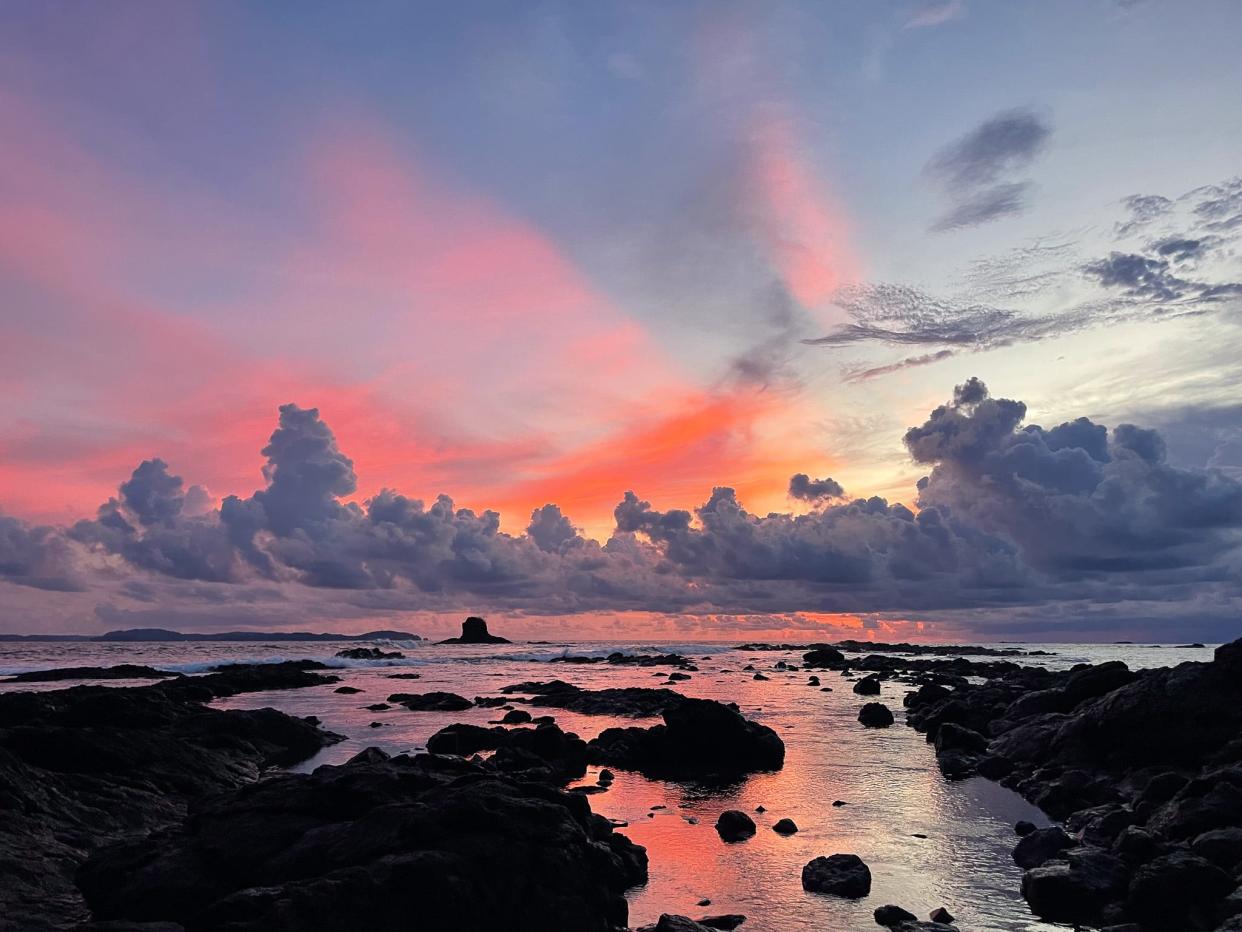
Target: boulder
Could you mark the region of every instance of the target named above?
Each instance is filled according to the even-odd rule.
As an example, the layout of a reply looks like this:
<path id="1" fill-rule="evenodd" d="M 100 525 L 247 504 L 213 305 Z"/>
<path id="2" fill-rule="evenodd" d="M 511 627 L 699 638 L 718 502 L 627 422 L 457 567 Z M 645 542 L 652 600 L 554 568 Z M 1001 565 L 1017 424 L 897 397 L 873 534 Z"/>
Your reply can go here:
<path id="1" fill-rule="evenodd" d="M 1204 858 L 1183 850 L 1175 850 L 1138 867 L 1130 881 L 1126 904 L 1127 913 L 1142 924 L 1163 928 L 1189 928 L 1191 917 L 1201 918 L 1209 914 L 1219 902 L 1233 890 L 1235 883 L 1225 871 Z"/>
<path id="2" fill-rule="evenodd" d="M 955 918 L 946 907 L 938 907 L 930 912 L 929 919 L 933 922 L 944 924 L 949 924 L 955 922 Z"/>
<path id="3" fill-rule="evenodd" d="M 891 927 L 907 921 L 917 921 L 917 916 L 898 906 L 889 904 L 881 906 L 875 909 L 873 915 L 875 922 L 880 926 Z"/>
<path id="4" fill-rule="evenodd" d="M 854 683 L 853 690 L 854 693 L 862 695 L 879 695 L 881 691 L 881 683 L 880 679 L 877 675 L 873 674 L 865 677 Z"/>
<path id="5" fill-rule="evenodd" d="M 895 720 L 891 711 L 883 703 L 871 702 L 863 705 L 858 714 L 858 721 L 868 728 L 883 728 L 891 726 Z"/>
<path id="6" fill-rule="evenodd" d="M 1047 921 L 1098 925 L 1107 907 L 1125 894 L 1127 873 L 1120 859 L 1099 849 L 1086 847 L 1068 851 L 1065 860 L 1049 861 L 1024 873 L 1020 890 L 1034 913 Z"/>
<path id="7" fill-rule="evenodd" d="M 795 822 L 791 819 L 787 818 L 782 818 L 775 823 L 772 828 L 774 832 L 783 835 L 791 835 L 797 833 L 799 829 Z"/>
<path id="8" fill-rule="evenodd" d="M 837 667 L 845 664 L 845 657 L 839 650 L 829 647 L 822 647 L 807 652 L 802 655 L 803 665 L 814 667 Z"/>
<path id="9" fill-rule="evenodd" d="M 1014 849 L 1012 856 L 1016 864 L 1024 869 L 1030 869 L 1040 866 L 1049 860 L 1058 856 L 1064 851 L 1076 845 L 1076 841 L 1057 825 L 1042 829 L 1036 829 L 1023 836 Z"/>
<path id="10" fill-rule="evenodd" d="M 340 658 L 364 660 L 399 659 L 404 659 L 405 655 L 397 651 L 385 652 L 378 648 L 368 647 L 353 647 L 336 652 L 336 656 Z"/>
<path id="11" fill-rule="evenodd" d="M 745 813 L 738 810 L 724 810 L 719 816 L 715 826 L 721 838 L 727 842 L 737 842 L 753 836 L 756 831 L 756 826 L 753 820 Z"/>
<path id="12" fill-rule="evenodd" d="M 802 887 L 808 891 L 856 899 L 867 896 L 871 887 L 871 874 L 869 868 L 856 854 L 835 854 L 827 857 L 818 857 L 806 864 L 802 871 Z"/>

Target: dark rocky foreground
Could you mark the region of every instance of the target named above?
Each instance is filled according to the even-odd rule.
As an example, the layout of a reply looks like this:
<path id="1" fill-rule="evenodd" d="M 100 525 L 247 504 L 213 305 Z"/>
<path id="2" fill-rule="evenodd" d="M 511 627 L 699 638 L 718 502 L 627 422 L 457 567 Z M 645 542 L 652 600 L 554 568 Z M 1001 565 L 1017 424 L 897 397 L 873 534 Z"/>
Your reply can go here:
<path id="1" fill-rule="evenodd" d="M 561 791 L 557 785 L 583 771 L 584 744 L 553 725 L 513 732 L 489 762 L 431 755 L 392 758 L 370 748 L 343 766 L 318 768 L 312 775 L 264 772 L 305 758 L 339 737 L 276 710 L 219 711 L 202 704 L 210 699 L 251 691 L 336 683 L 307 662 L 225 667 L 214 673 L 131 688 L 84 686 L 49 692 L 0 694 L 0 929 L 138 932 L 243 932 L 249 930 L 429 929 L 612 930 L 626 925 L 624 889 L 646 878 L 646 855 L 590 810 L 585 797 Z"/>
<path id="2" fill-rule="evenodd" d="M 52 692 L 0 694 L 0 927 L 28 930 L 68 928 L 88 916 L 73 875 L 85 857 L 109 842 L 162 829 L 183 819 L 191 802 L 254 780 L 267 768 L 301 760 L 338 738 L 305 721 L 271 710 L 223 712 L 204 707 L 204 701 L 249 690 L 314 685 L 335 681 L 312 672 L 309 663 L 230 669 L 199 678 L 180 678 L 138 688 L 77 687 Z"/>
<path id="3" fill-rule="evenodd" d="M 296 932 L 354 929 L 381 930 L 576 930 L 602 932 L 625 927 L 628 912 L 623 890 L 646 879 L 646 854 L 591 811 L 586 799 L 542 783 L 512 779 L 481 763 L 433 755 L 391 758 L 373 749 L 342 766 L 318 768 L 313 774 L 283 774 L 206 801 L 176 830 L 102 851 L 85 863 L 77 880 L 97 918 L 175 922 L 190 932 Z"/>
<path id="4" fill-rule="evenodd" d="M 1027 825 L 1013 857 L 1026 870 L 1021 891 L 1036 914 L 1049 920 L 1138 932 L 1191 932 L 1195 930 L 1242 930 L 1242 692 L 1242 643 L 1241 639 L 1217 649 L 1211 662 L 1134 672 L 1117 662 L 1077 667 L 1061 674 L 1031 667 L 1002 673 L 982 684 L 959 684 L 952 690 L 930 681 L 906 697 L 907 721 L 934 741 L 940 769 L 951 779 L 981 774 L 1015 789 L 1065 825 L 1032 832 Z"/>

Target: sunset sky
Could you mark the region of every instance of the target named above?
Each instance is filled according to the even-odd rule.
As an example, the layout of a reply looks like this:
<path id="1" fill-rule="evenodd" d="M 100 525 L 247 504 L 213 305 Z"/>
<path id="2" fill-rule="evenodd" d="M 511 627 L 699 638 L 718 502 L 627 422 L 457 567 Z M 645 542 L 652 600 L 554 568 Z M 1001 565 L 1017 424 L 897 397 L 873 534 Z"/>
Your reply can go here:
<path id="1" fill-rule="evenodd" d="M 449 630 L 465 611 L 497 618 L 511 636 L 742 638 L 775 631 L 798 637 L 1219 640 L 1238 633 L 1242 605 L 1242 6 L 1232 0 L 943 0 L 936 2 L 205 3 L 8 1 L 0 12 L 0 632 L 101 631 L 117 627 Z"/>

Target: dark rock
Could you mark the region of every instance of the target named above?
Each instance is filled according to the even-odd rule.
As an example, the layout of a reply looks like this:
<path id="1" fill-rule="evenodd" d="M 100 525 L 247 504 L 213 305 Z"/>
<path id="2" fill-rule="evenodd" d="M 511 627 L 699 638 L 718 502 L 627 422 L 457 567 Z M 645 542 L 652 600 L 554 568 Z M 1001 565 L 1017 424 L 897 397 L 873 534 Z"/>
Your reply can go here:
<path id="1" fill-rule="evenodd" d="M 802 873 L 802 887 L 808 891 L 859 899 L 868 895 L 871 887 L 871 874 L 869 868 L 858 856 L 851 854 L 835 854 L 830 856 L 816 858 L 804 866 Z"/>
<path id="2" fill-rule="evenodd" d="M 941 726 L 937 731 L 934 741 L 936 751 L 958 750 L 977 753 L 986 752 L 989 740 L 977 732 L 958 724 L 948 722 Z"/>
<path id="3" fill-rule="evenodd" d="M 413 673 L 400 673 L 396 674 L 390 674 L 386 675 L 386 678 L 397 679 L 405 679 L 412 680 L 421 678 L 421 674 Z"/>
<path id="4" fill-rule="evenodd" d="M 860 710 L 858 717 L 858 721 L 867 727 L 882 728 L 891 726 L 894 721 L 893 713 L 883 704 L 878 702 L 871 702 L 864 705 Z"/>
<path id="5" fill-rule="evenodd" d="M 70 928 L 87 919 L 87 910 L 73 879 L 76 868 L 93 851 L 115 840 L 169 828 L 183 817 L 188 804 L 257 779 L 266 768 L 290 765 L 341 739 L 307 721 L 269 709 L 224 711 L 203 706 L 205 701 L 255 689 L 321 685 L 328 679 L 309 673 L 310 666 L 271 664 L 245 671 L 236 666 L 203 677 L 182 677 L 143 687 L 78 686 L 66 690 L 0 694 L 0 902 L 0 927 L 24 930 Z"/>
<path id="6" fill-rule="evenodd" d="M 1191 844 L 1192 852 L 1226 870 L 1230 870 L 1242 862 L 1242 827 L 1231 827 L 1211 830 L 1196 837 Z"/>
<path id="7" fill-rule="evenodd" d="M 768 681 L 770 678 L 761 673 L 755 673 L 752 678 L 753 680 L 760 681 Z"/>
<path id="8" fill-rule="evenodd" d="M 389 710 L 392 707 L 386 703 L 375 703 L 365 707 L 367 710 L 376 712 Z"/>
<path id="9" fill-rule="evenodd" d="M 1120 859 L 1099 849 L 1086 847 L 1069 851 L 1065 860 L 1049 861 L 1024 873 L 1020 890 L 1033 912 L 1044 919 L 1055 922 L 1098 924 L 1107 906 L 1125 895 L 1127 873 Z"/>
<path id="10" fill-rule="evenodd" d="M 787 818 L 782 818 L 775 823 L 772 828 L 776 833 L 784 835 L 791 835 L 797 833 L 799 829 L 795 822 L 791 819 Z"/>
<path id="11" fill-rule="evenodd" d="M 532 719 L 531 714 L 524 710 L 518 709 L 514 709 L 507 712 L 501 719 L 501 724 L 516 724 L 529 723 Z"/>
<path id="12" fill-rule="evenodd" d="M 366 647 L 354 647 L 339 651 L 334 655 L 341 658 L 363 660 L 398 659 L 404 659 L 405 655 L 398 651 L 384 652 L 378 648 Z"/>
<path id="13" fill-rule="evenodd" d="M 933 922 L 947 924 L 955 922 L 955 917 L 944 907 L 938 907 L 931 912 L 929 918 Z"/>
<path id="14" fill-rule="evenodd" d="M 692 678 L 689 674 L 677 672 L 669 674 L 668 678 L 669 682 L 682 681 L 690 680 Z"/>
<path id="15" fill-rule="evenodd" d="M 503 687 L 500 691 L 505 694 L 524 693 L 532 695 L 531 704 L 536 706 L 561 708 L 582 714 L 633 717 L 646 717 L 660 714 L 665 710 L 686 701 L 686 697 L 670 689 L 658 688 L 627 687 L 587 690 L 563 681 L 555 680 L 546 682 L 530 681 Z"/>
<path id="16" fill-rule="evenodd" d="M 390 703 L 399 704 L 412 711 L 460 711 L 473 707 L 473 702 L 459 695 L 447 692 L 437 691 L 423 694 L 398 693 L 390 695 L 386 700 Z"/>
<path id="17" fill-rule="evenodd" d="M 722 839 L 728 842 L 737 842 L 753 836 L 756 830 L 756 826 L 753 820 L 746 814 L 738 810 L 725 810 L 719 816 L 715 826 Z"/>
<path id="18" fill-rule="evenodd" d="M 511 729 L 500 727 L 487 728 L 470 724 L 457 723 L 443 728 L 427 740 L 427 751 L 436 754 L 451 754 L 463 757 L 485 750 L 496 750 L 491 762 L 495 769 L 527 778 L 562 783 L 582 776 L 586 773 L 587 746 L 576 734 L 564 732 L 554 724 L 544 724 L 535 728 Z"/>
<path id="19" fill-rule="evenodd" d="M 1075 845 L 1076 841 L 1057 825 L 1042 829 L 1036 829 L 1026 834 L 1017 844 L 1012 855 L 1016 864 L 1024 869 L 1030 869 L 1040 866 Z"/>
<path id="20" fill-rule="evenodd" d="M 726 932 L 737 928 L 745 922 L 746 918 L 743 914 L 723 914 L 703 917 L 697 920 L 700 925 L 710 929 L 722 930 Z"/>
<path id="21" fill-rule="evenodd" d="M 349 686 L 341 686 L 332 691 L 335 693 L 346 695 L 351 695 L 363 692 L 361 689 Z"/>
<path id="22" fill-rule="evenodd" d="M 416 904 L 418 928 L 487 932 L 500 928 L 531 932 L 559 929 L 608 932 L 626 924 L 625 889 L 646 879 L 646 854 L 591 812 L 587 798 L 534 783 L 517 783 L 469 761 L 423 755 L 319 768 L 313 774 L 285 774 L 207 801 L 180 830 L 115 846 L 89 859 L 77 879 L 97 919 L 176 921 L 192 928 L 244 932 L 292 932 L 311 929 L 409 929 L 412 904 Z"/>
<path id="23" fill-rule="evenodd" d="M 758 771 L 780 769 L 784 760 L 784 743 L 771 728 L 745 719 L 735 707 L 709 700 L 680 697 L 680 702 L 665 709 L 663 714 L 664 724 L 646 728 L 608 728 L 588 744 L 591 761 L 596 763 L 638 770 L 650 777 L 678 776 L 701 777 L 735 775 Z"/>
<path id="24" fill-rule="evenodd" d="M 1192 917 L 1203 918 L 1221 900 L 1233 890 L 1235 883 L 1227 873 L 1206 859 L 1182 850 L 1175 850 L 1138 867 L 1130 881 L 1126 904 L 1127 913 L 1144 924 L 1164 928 L 1190 928 Z"/>
<path id="25" fill-rule="evenodd" d="M 1119 833 L 1113 843 L 1113 851 L 1129 864 L 1135 865 L 1147 862 L 1158 856 L 1162 851 L 1162 845 L 1152 834 L 1143 828 L 1131 825 L 1125 828 Z"/>
<path id="26" fill-rule="evenodd" d="M 873 913 L 875 922 L 879 925 L 889 927 L 908 921 L 916 921 L 917 917 L 912 913 L 898 906 L 889 904 L 876 908 Z"/>
<path id="27" fill-rule="evenodd" d="M 807 685 L 817 687 L 821 685 L 821 682 L 818 676 L 813 675 L 808 678 Z"/>
<path id="28" fill-rule="evenodd" d="M 1037 827 L 1034 823 L 1025 820 L 1021 820 L 1015 823 L 1014 829 L 1016 834 L 1022 838 L 1036 831 Z"/>
<path id="29" fill-rule="evenodd" d="M 462 632 L 459 637 L 446 639 L 438 643 L 445 644 L 504 644 L 511 643 L 508 639 L 490 634 L 485 620 L 477 616 L 470 616 L 462 624 Z"/>
<path id="30" fill-rule="evenodd" d="M 654 927 L 648 927 L 644 930 L 638 932 L 709 932 L 709 928 L 686 917 L 678 915 L 662 914 Z"/>
<path id="31" fill-rule="evenodd" d="M 881 681 L 877 675 L 871 674 L 857 681 L 853 687 L 853 692 L 862 695 L 879 695 L 881 691 Z"/>
<path id="32" fill-rule="evenodd" d="M 803 654 L 802 658 L 804 665 L 814 667 L 836 667 L 845 664 L 845 658 L 841 651 L 831 647 L 822 647 Z"/>
<path id="33" fill-rule="evenodd" d="M 36 671 L 27 671 L 15 674 L 2 681 L 5 682 L 44 682 L 70 680 L 136 679 L 159 679 L 179 677 L 180 673 L 162 671 L 148 666 L 131 664 L 122 664 L 109 667 L 86 666 L 59 668 Z"/>

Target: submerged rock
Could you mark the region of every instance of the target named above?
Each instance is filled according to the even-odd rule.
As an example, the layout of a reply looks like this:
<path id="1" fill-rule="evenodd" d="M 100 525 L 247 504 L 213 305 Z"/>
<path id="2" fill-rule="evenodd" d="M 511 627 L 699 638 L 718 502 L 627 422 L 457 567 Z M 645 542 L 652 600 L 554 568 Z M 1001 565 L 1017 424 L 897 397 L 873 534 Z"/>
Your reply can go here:
<path id="1" fill-rule="evenodd" d="M 161 679 L 179 677 L 180 673 L 159 670 L 145 665 L 122 664 L 108 667 L 88 666 L 70 667 L 21 672 L 5 678 L 3 682 L 15 683 L 26 682 L 45 682 L 69 680 L 140 679 Z"/>
<path id="2" fill-rule="evenodd" d="M 912 913 L 896 905 L 888 904 L 875 909 L 873 915 L 875 922 L 879 925 L 889 927 L 910 921 L 917 921 L 917 917 Z"/>
<path id="3" fill-rule="evenodd" d="M 853 687 L 853 692 L 862 695 L 879 695 L 881 691 L 881 681 L 877 675 L 872 674 L 862 678 L 855 683 Z"/>
<path id="4" fill-rule="evenodd" d="M 802 873 L 802 887 L 808 891 L 850 898 L 860 898 L 868 895 L 871 887 L 871 874 L 869 868 L 856 854 L 835 854 L 830 856 L 816 858 L 804 866 Z"/>
<path id="5" fill-rule="evenodd" d="M 459 637 L 446 639 L 439 642 L 441 644 L 504 644 L 511 643 L 508 639 L 493 635 L 488 631 L 487 624 L 483 618 L 476 616 L 470 616 L 462 624 L 462 632 Z"/>
<path id="6" fill-rule="evenodd" d="M 397 651 L 385 652 L 378 648 L 368 647 L 354 647 L 338 651 L 335 656 L 341 658 L 363 660 L 398 659 L 404 659 L 405 655 Z"/>
<path id="7" fill-rule="evenodd" d="M 772 828 L 776 833 L 784 835 L 792 835 L 799 831 L 798 827 L 792 819 L 786 818 L 782 818 L 775 823 Z"/>

